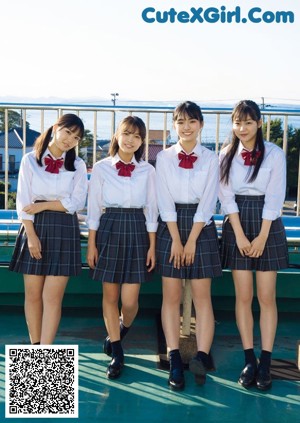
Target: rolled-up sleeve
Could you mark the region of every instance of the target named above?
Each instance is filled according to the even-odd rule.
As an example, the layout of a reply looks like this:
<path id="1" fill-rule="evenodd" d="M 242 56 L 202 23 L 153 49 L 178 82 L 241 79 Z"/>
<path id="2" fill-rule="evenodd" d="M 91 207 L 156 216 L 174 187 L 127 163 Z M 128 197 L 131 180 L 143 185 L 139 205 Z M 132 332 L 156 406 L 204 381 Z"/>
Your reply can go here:
<path id="1" fill-rule="evenodd" d="M 271 172 L 270 178 L 265 195 L 265 202 L 262 215 L 263 219 L 270 220 L 276 220 L 281 214 L 281 210 L 283 206 L 285 198 L 286 192 L 286 161 L 284 152 L 280 149 L 276 149 L 272 158 L 273 162 L 273 166 Z"/>
<path id="2" fill-rule="evenodd" d="M 69 214 L 73 214 L 78 211 L 83 209 L 86 205 L 88 185 L 86 165 L 80 158 L 75 162 L 76 170 L 74 173 L 73 190 L 69 197 L 61 199 L 62 204 Z"/>
<path id="3" fill-rule="evenodd" d="M 147 201 L 145 209 L 146 225 L 148 232 L 156 232 L 158 225 L 158 210 L 156 192 L 156 180 L 155 169 L 151 166 L 149 169 L 148 182 L 147 197 Z"/>
<path id="4" fill-rule="evenodd" d="M 89 229 L 94 230 L 98 229 L 103 207 L 103 179 L 101 176 L 101 166 L 98 161 L 94 166 L 89 183 L 88 194 L 87 220 L 87 224 Z"/>
<path id="5" fill-rule="evenodd" d="M 204 190 L 199 202 L 196 212 L 194 216 L 194 222 L 205 222 L 205 224 L 210 223 L 211 218 L 215 210 L 216 206 L 217 199 L 219 186 L 219 172 L 218 159 L 217 155 L 211 155 L 210 166 L 207 174 L 207 178 Z"/>
<path id="6" fill-rule="evenodd" d="M 177 222 L 177 214 L 174 201 L 172 196 L 168 188 L 167 180 L 169 176 L 166 174 L 167 170 L 167 166 L 164 166 L 163 158 L 161 153 L 157 154 L 156 169 L 157 194 L 158 207 L 161 219 L 165 222 Z"/>
<path id="7" fill-rule="evenodd" d="M 221 205 L 222 213 L 226 215 L 234 213 L 238 213 L 239 211 L 237 204 L 235 200 L 235 194 L 231 186 L 230 179 L 227 185 L 224 181 L 220 181 L 219 190 L 219 199 L 221 203 Z M 220 164 L 221 164 L 225 157 L 225 155 L 221 153 L 219 158 Z"/>

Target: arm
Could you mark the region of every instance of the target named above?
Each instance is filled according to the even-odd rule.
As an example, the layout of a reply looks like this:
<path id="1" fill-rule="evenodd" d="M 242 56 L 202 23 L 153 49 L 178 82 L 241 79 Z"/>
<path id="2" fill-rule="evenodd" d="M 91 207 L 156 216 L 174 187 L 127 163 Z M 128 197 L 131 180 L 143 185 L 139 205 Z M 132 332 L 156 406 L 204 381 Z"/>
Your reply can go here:
<path id="1" fill-rule="evenodd" d="M 146 265 L 148 268 L 148 272 L 152 271 L 154 269 L 156 261 L 155 250 L 156 233 L 154 232 L 149 232 L 148 231 L 150 244 L 149 249 L 147 254 Z"/>
<path id="2" fill-rule="evenodd" d="M 167 225 L 172 239 L 171 252 L 169 262 L 170 263 L 173 261 L 174 268 L 180 269 L 181 265 L 184 265 L 184 252 L 178 228 L 177 222 L 167 222 Z"/>
<path id="3" fill-rule="evenodd" d="M 98 251 L 96 245 L 96 235 L 97 231 L 95 230 L 91 230 L 90 228 L 88 238 L 87 258 L 87 262 L 90 268 L 93 269 L 94 269 L 96 264 L 98 260 Z"/>
<path id="4" fill-rule="evenodd" d="M 40 259 L 42 258 L 41 249 L 41 244 L 39 239 L 36 233 L 34 228 L 33 221 L 31 220 L 22 220 L 22 223 L 24 226 L 27 237 L 28 247 L 31 258 Z"/>
<path id="5" fill-rule="evenodd" d="M 81 159 L 77 158 L 75 164 L 76 169 L 74 173 L 73 188 L 68 198 L 61 199 L 61 203 L 64 210 L 60 211 L 65 211 L 71 214 L 73 214 L 84 208 L 86 204 L 88 185 L 87 172 L 85 163 Z"/>
<path id="6" fill-rule="evenodd" d="M 186 265 L 190 265 L 194 263 L 195 254 L 196 248 L 196 242 L 204 226 L 204 222 L 195 222 L 193 225 L 186 244 L 184 247 L 183 252 L 183 259 Z"/>
<path id="7" fill-rule="evenodd" d="M 250 242 L 245 235 L 242 227 L 240 221 L 239 214 L 237 213 L 231 213 L 233 214 L 229 214 L 229 220 L 232 226 L 236 239 L 237 246 L 242 256 L 248 255 L 250 250 L 251 246 Z"/>
<path id="8" fill-rule="evenodd" d="M 251 243 L 251 247 L 247 255 L 250 257 L 254 257 L 256 258 L 260 257 L 263 253 L 267 239 L 268 239 L 270 228 L 273 220 L 269 220 L 263 219 L 261 229 L 259 234 Z"/>
<path id="9" fill-rule="evenodd" d="M 24 207 L 22 210 L 28 214 L 32 215 L 45 211 L 45 210 L 58 211 L 66 212 L 67 211 L 62 204 L 60 200 L 57 200 L 53 201 L 48 201 L 42 202 L 32 203 Z"/>

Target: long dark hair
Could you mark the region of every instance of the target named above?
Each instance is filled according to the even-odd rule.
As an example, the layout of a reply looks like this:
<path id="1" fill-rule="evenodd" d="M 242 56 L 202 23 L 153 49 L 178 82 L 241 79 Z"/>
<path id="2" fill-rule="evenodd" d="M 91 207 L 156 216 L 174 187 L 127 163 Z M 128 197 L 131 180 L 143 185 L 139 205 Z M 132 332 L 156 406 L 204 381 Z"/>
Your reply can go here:
<path id="1" fill-rule="evenodd" d="M 203 122 L 203 117 L 201 109 L 196 103 L 190 101 L 186 101 L 184 102 L 179 104 L 175 109 L 173 113 L 173 122 L 176 122 L 180 116 L 187 114 L 190 118 L 195 119 L 201 122 Z"/>
<path id="2" fill-rule="evenodd" d="M 241 120 L 246 120 L 249 116 L 253 121 L 259 122 L 261 118 L 261 113 L 258 105 L 254 101 L 250 100 L 241 100 L 235 107 L 233 111 L 231 116 L 232 122 L 236 119 Z M 239 139 L 232 130 L 232 140 L 227 152 L 221 164 L 220 175 L 220 180 L 228 184 L 229 180 L 229 175 L 232 162 L 238 148 L 239 144 Z M 248 182 L 253 182 L 256 178 L 260 168 L 262 162 L 264 158 L 264 153 L 265 149 L 263 137 L 262 126 L 257 129 L 256 139 L 254 148 L 252 152 L 252 156 L 256 155 L 255 154 L 256 150 L 260 151 L 260 156 L 258 157 L 253 169 L 252 174 L 251 171 L 252 167 L 249 169 Z"/>
<path id="3" fill-rule="evenodd" d="M 143 155 L 145 147 L 146 129 L 145 122 L 144 124 L 143 120 L 136 116 L 128 116 L 120 122 L 116 131 L 112 138 L 110 146 L 109 151 L 110 156 L 114 156 L 118 152 L 119 148 L 118 142 L 118 138 L 122 131 L 136 132 L 138 129 L 142 142 L 142 143 L 138 150 L 134 153 L 135 159 L 139 162 Z"/>
<path id="4" fill-rule="evenodd" d="M 65 114 L 60 117 L 56 123 L 60 128 L 68 128 L 74 132 L 78 132 L 78 136 L 82 139 L 84 135 L 84 125 L 81 119 L 77 115 L 73 114 Z M 46 131 L 37 138 L 34 145 L 34 149 L 36 153 L 36 158 L 38 165 L 43 167 L 42 158 L 51 140 L 53 129 L 54 124 Z M 64 164 L 66 170 L 71 171 L 75 171 L 74 162 L 76 158 L 76 146 L 67 151 L 66 154 Z"/>

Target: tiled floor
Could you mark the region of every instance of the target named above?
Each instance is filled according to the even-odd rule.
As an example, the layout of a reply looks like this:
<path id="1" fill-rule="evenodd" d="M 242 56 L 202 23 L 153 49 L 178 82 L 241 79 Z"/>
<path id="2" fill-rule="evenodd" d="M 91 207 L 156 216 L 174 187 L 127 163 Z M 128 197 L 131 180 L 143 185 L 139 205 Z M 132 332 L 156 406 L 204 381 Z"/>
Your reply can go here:
<path id="1" fill-rule="evenodd" d="M 243 355 L 232 312 L 216 312 L 216 331 L 213 349 L 216 371 L 209 374 L 205 386 L 196 386 L 192 374 L 186 370 L 186 389 L 182 392 L 171 392 L 167 386 L 168 372 L 159 368 L 156 319 L 158 310 L 145 310 L 140 312 L 135 324 L 124 341 L 126 360 L 121 378 L 117 381 L 108 380 L 105 374 L 109 359 L 102 351 L 102 344 L 105 333 L 100 309 L 65 309 L 55 344 L 79 344 L 79 419 L 79 423 L 92 422 L 149 422 L 230 423 L 240 422 L 245 423 L 271 423 L 300 422 L 300 382 L 288 380 L 273 380 L 273 386 L 270 391 L 263 393 L 254 388 L 247 390 L 239 386 L 236 382 L 243 363 Z M 0 422 L 5 421 L 4 388 L 4 344 L 27 344 L 27 333 L 22 308 L 3 308 L 0 312 L 1 325 L 0 334 Z M 296 343 L 300 336 L 300 314 L 285 314 L 280 315 L 278 331 L 273 355 L 274 359 L 296 360 Z M 73 420 L 48 418 L 46 422 L 64 421 L 69 422 Z M 17 422 L 28 419 L 9 418 L 9 422 Z M 33 422 L 44 422 L 46 419 L 36 418 Z M 259 345 L 259 339 L 256 335 L 256 344 Z"/>

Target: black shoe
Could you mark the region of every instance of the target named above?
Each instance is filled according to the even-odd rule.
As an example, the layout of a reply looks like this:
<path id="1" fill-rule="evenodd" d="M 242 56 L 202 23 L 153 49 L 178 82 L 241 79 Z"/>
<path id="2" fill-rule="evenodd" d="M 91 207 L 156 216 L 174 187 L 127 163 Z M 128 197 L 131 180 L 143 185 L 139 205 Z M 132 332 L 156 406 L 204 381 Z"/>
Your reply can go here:
<path id="1" fill-rule="evenodd" d="M 201 359 L 195 357 L 191 359 L 189 363 L 189 367 L 190 371 L 194 374 L 195 378 L 195 382 L 199 385 L 201 385 L 205 384 L 206 380 L 206 369 Z"/>
<path id="2" fill-rule="evenodd" d="M 114 357 L 108 367 L 107 370 L 106 374 L 109 379 L 116 379 L 116 378 L 120 377 L 124 364 L 124 359 L 120 359 L 119 357 Z"/>
<path id="3" fill-rule="evenodd" d="M 258 369 L 256 377 L 256 385 L 259 390 L 265 390 L 263 391 L 270 389 L 272 385 L 272 381 L 269 368 L 259 367 L 258 368 Z"/>
<path id="4" fill-rule="evenodd" d="M 107 355 L 111 357 L 112 353 L 112 350 L 110 338 L 111 337 L 107 336 L 104 341 L 103 348 L 103 352 Z"/>
<path id="5" fill-rule="evenodd" d="M 241 385 L 246 388 L 254 384 L 256 379 L 257 370 L 257 366 L 253 364 L 249 363 L 248 363 L 243 370 L 240 375 L 238 382 Z"/>
<path id="6" fill-rule="evenodd" d="M 182 369 L 174 368 L 176 369 L 171 370 L 169 375 L 168 384 L 172 390 L 183 390 L 185 385 L 184 373 Z"/>

